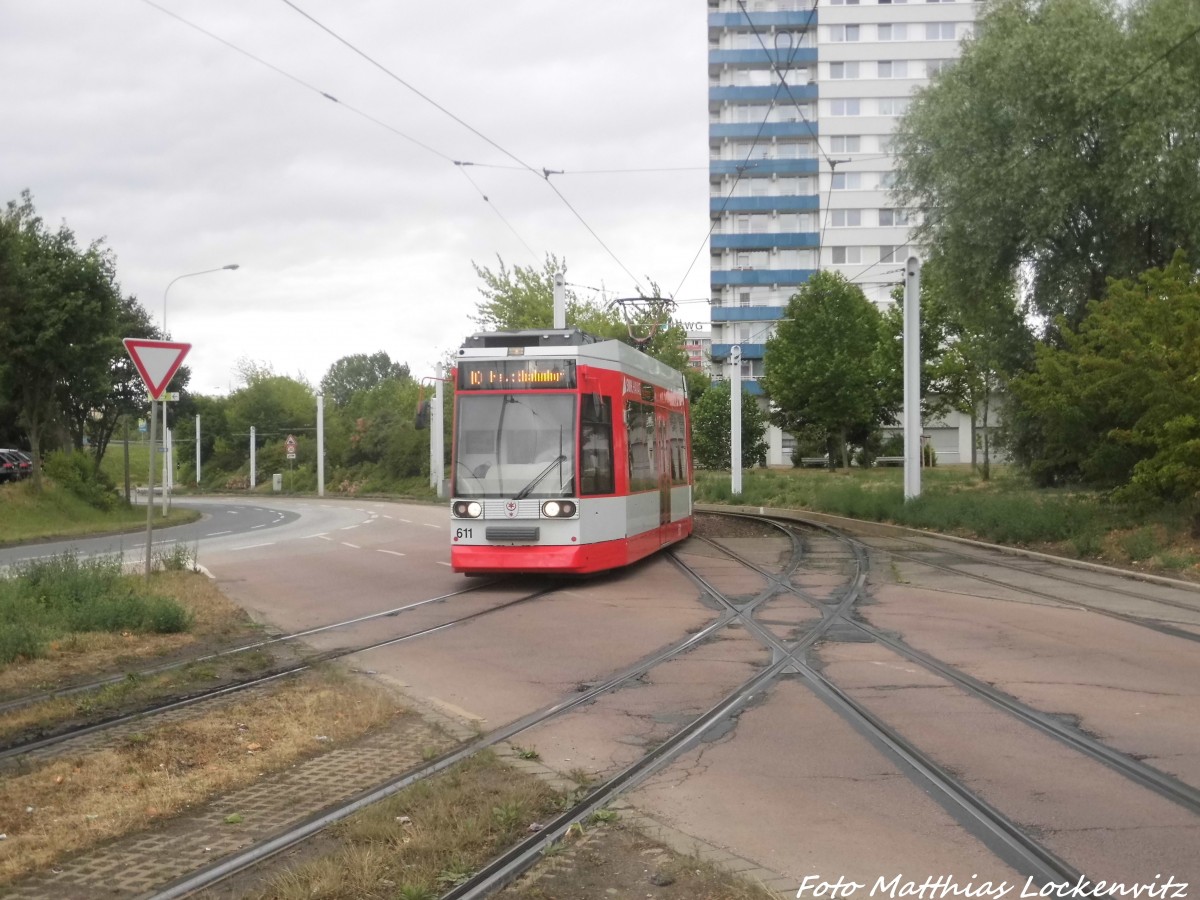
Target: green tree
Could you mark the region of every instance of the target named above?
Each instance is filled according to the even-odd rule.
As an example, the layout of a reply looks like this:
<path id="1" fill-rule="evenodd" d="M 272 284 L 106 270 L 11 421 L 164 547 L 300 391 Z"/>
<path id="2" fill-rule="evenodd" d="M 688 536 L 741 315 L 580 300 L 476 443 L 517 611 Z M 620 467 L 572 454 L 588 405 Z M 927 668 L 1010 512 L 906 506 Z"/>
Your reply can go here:
<path id="1" fill-rule="evenodd" d="M 321 392 L 335 405 L 341 407 L 347 405 L 356 392 L 374 389 L 387 380 L 407 381 L 410 377 L 409 367 L 405 364 L 393 362 L 385 351 L 381 351 L 371 354 L 355 354 L 341 358 L 334 363 L 320 382 Z"/>
<path id="2" fill-rule="evenodd" d="M 1186 249 L 1193 264 L 1200 263 L 1200 93 L 1200 53 L 1194 52 L 1200 9 L 1193 0 L 1139 0 L 1128 6 L 1109 0 L 1014 0 L 989 6 L 978 24 L 979 37 L 966 43 L 960 61 L 917 95 L 894 138 L 898 157 L 897 200 L 924 211 L 923 238 L 945 262 L 948 281 L 963 302 L 972 302 L 999 285 L 1027 275 L 1034 310 L 1051 320 L 1061 316 L 1067 328 L 1078 326 L 1088 301 L 1103 296 L 1107 277 L 1134 277 L 1145 269 L 1165 265 L 1178 247 Z"/>
<path id="3" fill-rule="evenodd" d="M 253 371 L 247 371 L 248 383 L 230 395 L 225 404 L 225 415 L 231 441 L 247 446 L 251 427 L 255 428 L 257 446 L 274 450 L 282 463 L 282 448 L 285 437 L 289 434 L 299 437 L 312 435 L 315 428 L 316 406 L 315 393 L 310 384 L 288 377 L 271 374 L 268 367 L 255 366 Z"/>
<path id="4" fill-rule="evenodd" d="M 1181 252 L 1167 268 L 1147 271 L 1138 279 L 1112 283 L 1107 298 L 1094 302 L 1079 329 L 1062 328 L 1062 347 L 1039 345 L 1035 370 L 1014 380 L 1011 388 L 1023 439 L 1015 443 L 1014 452 L 1042 485 L 1075 481 L 1125 488 L 1126 494 L 1176 500 L 1195 498 L 1200 490 L 1200 397 L 1194 387 L 1200 380 L 1200 281 Z"/>
<path id="5" fill-rule="evenodd" d="M 1026 369 L 1032 360 L 1032 338 L 1009 284 L 1003 284 L 989 292 L 978 290 L 970 300 L 955 296 L 948 284 L 941 260 L 936 258 L 922 268 L 920 308 L 922 417 L 927 422 L 955 410 L 971 416 L 973 465 L 977 443 L 982 443 L 983 459 L 981 473 L 985 479 L 990 478 L 991 431 L 985 431 L 980 442 L 974 441 L 977 422 L 990 422 L 992 402 L 1011 376 Z M 904 290 L 896 289 L 893 305 L 883 312 L 883 338 L 880 344 L 878 369 L 884 393 L 883 409 L 895 418 L 903 404 L 903 336 Z"/>
<path id="6" fill-rule="evenodd" d="M 691 406 L 693 458 L 697 466 L 712 469 L 730 469 L 732 456 L 731 413 L 731 384 L 726 381 L 712 386 Z M 767 424 L 766 417 L 753 396 L 743 391 L 741 410 L 741 441 L 743 467 L 749 467 L 765 463 L 767 447 L 765 436 Z"/>
<path id="7" fill-rule="evenodd" d="M 108 387 L 103 370 L 112 363 L 111 347 L 120 299 L 114 284 L 112 257 L 96 242 L 84 251 L 78 248 L 73 232 L 64 224 L 55 232 L 48 232 L 34 210 L 29 191 L 25 191 L 20 202 L 10 201 L 0 219 L 0 258 L 0 358 L 5 360 L 6 391 L 16 406 L 18 421 L 27 434 L 34 461 L 33 474 L 35 489 L 41 490 L 41 457 L 44 439 L 53 425 L 64 426 L 63 396 L 76 384 L 85 398 L 99 397 Z"/>
<path id="8" fill-rule="evenodd" d="M 882 331 L 879 313 L 858 287 L 850 284 L 840 273 L 817 272 L 792 298 L 774 336 L 766 342 L 765 371 L 760 381 L 773 405 L 772 420 L 785 430 L 795 432 L 807 427 L 818 426 L 837 441 L 842 466 L 849 466 L 848 442 L 853 436 L 863 440 L 879 424 L 882 402 L 875 362 Z"/>

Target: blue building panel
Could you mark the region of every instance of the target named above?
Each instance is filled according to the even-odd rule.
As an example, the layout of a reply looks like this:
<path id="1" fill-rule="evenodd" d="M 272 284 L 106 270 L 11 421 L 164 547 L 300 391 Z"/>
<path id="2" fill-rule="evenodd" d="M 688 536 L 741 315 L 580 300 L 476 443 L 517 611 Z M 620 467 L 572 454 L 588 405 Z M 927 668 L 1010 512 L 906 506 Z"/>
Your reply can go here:
<path id="1" fill-rule="evenodd" d="M 806 283 L 816 270 L 800 269 L 795 270 L 775 269 L 747 269 L 743 270 L 715 270 L 711 272 L 710 282 L 714 288 L 727 285 L 798 285 Z"/>
<path id="2" fill-rule="evenodd" d="M 819 133 L 818 123 L 814 120 L 793 122 L 709 124 L 709 140 L 716 138 L 758 139 L 774 137 L 779 138 L 802 138 L 815 139 Z"/>
<path id="3" fill-rule="evenodd" d="M 738 169 L 742 169 L 742 174 L 751 174 L 758 176 L 773 174 L 795 175 L 802 174 L 816 174 L 819 170 L 818 162 L 815 158 L 805 159 L 751 159 L 747 161 L 727 160 L 715 160 L 710 162 L 710 175 L 739 175 Z"/>
<path id="4" fill-rule="evenodd" d="M 710 237 L 710 246 L 711 250 L 726 249 L 769 249 L 774 247 L 790 249 L 818 247 L 819 235 L 813 232 L 798 232 L 796 233 L 728 234 L 715 234 Z"/>
<path id="5" fill-rule="evenodd" d="M 717 214 L 724 212 L 769 212 L 773 210 L 788 212 L 817 210 L 819 198 L 815 195 L 796 196 L 752 197 L 710 197 L 710 213 Z"/>
<path id="6" fill-rule="evenodd" d="M 783 318 L 787 307 L 749 306 L 747 307 L 712 307 L 711 312 L 711 319 L 712 323 L 725 322 L 750 321 L 770 321 Z"/>
<path id="7" fill-rule="evenodd" d="M 815 7 L 810 11 L 750 12 L 749 19 L 742 13 L 708 13 L 708 28 L 726 28 L 734 30 L 768 28 L 774 26 L 816 26 L 819 14 Z"/>
<path id="8" fill-rule="evenodd" d="M 804 85 L 790 85 L 785 89 L 778 86 L 737 86 L 709 87 L 709 102 L 728 102 L 740 104 L 751 104 L 759 101 L 769 103 L 773 101 L 783 105 L 796 101 L 818 99 L 818 88 L 815 82 Z"/>
<path id="9" fill-rule="evenodd" d="M 759 343 L 743 343 L 738 345 L 741 347 L 743 359 L 762 359 L 765 351 L 765 344 Z M 716 344 L 712 344 L 712 356 L 714 360 L 723 360 L 728 358 L 730 349 L 733 345 L 728 343 Z"/>
<path id="10" fill-rule="evenodd" d="M 710 68 L 728 65 L 743 67 L 750 66 L 768 67 L 772 65 L 787 66 L 817 63 L 817 48 L 782 48 L 777 50 L 773 48 L 765 50 L 760 49 L 728 50 L 710 50 L 708 55 Z"/>

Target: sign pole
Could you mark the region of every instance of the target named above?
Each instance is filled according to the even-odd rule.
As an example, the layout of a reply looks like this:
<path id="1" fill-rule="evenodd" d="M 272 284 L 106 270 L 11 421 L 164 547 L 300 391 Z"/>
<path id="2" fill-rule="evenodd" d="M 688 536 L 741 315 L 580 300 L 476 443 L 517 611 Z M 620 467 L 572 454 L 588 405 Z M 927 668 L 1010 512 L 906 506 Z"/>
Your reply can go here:
<path id="1" fill-rule="evenodd" d="M 145 577 L 148 583 L 151 573 L 152 528 L 154 508 L 153 495 L 155 467 L 156 462 L 154 458 L 156 437 L 156 401 L 152 399 L 150 415 L 149 470 L 148 481 L 146 542 L 145 567 Z"/>

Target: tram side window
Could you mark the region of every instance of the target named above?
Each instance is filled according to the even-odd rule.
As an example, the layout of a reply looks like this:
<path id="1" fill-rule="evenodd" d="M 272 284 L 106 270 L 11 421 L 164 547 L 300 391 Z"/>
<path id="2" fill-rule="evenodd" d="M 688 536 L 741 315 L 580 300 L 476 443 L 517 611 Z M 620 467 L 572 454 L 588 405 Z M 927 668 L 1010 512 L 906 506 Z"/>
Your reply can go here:
<path id="1" fill-rule="evenodd" d="M 585 393 L 581 399 L 581 417 L 580 494 L 585 495 L 610 494 L 615 492 L 614 475 L 612 414 L 612 403 L 611 398 Z"/>
<path id="2" fill-rule="evenodd" d="M 682 414 L 672 412 L 669 419 L 671 470 L 672 484 L 686 484 L 688 480 L 686 421 Z"/>
<path id="3" fill-rule="evenodd" d="M 658 487 L 655 460 L 655 420 L 653 408 L 634 401 L 627 401 L 625 405 L 626 430 L 628 441 L 628 460 L 629 488 L 631 492 L 653 490 Z"/>

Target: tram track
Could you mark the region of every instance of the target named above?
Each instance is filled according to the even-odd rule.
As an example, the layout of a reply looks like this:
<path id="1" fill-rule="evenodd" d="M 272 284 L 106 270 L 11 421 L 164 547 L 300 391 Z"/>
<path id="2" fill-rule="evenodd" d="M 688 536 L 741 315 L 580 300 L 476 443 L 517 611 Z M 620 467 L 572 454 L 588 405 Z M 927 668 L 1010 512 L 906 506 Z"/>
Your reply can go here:
<path id="1" fill-rule="evenodd" d="M 1200 790 L 1111 747 L 1053 716 L 1031 707 L 1008 694 L 912 646 L 900 639 L 847 614 L 848 610 L 840 609 L 832 615 L 877 643 L 888 647 L 905 658 L 946 679 L 971 694 L 1010 714 L 1025 724 L 1102 763 L 1133 781 L 1171 800 L 1196 815 L 1200 815 Z M 767 577 L 771 574 L 730 548 L 724 548 L 728 553 Z"/>
<path id="2" fill-rule="evenodd" d="M 678 658 L 709 640 L 736 620 L 738 616 L 724 608 L 706 626 L 600 682 L 500 728 L 409 771 L 384 779 L 373 787 L 344 802 L 335 804 L 307 816 L 301 821 L 231 857 L 221 859 L 161 887 L 152 896 L 157 898 L 182 897 L 213 886 L 268 859 L 285 849 L 297 845 L 331 824 L 408 786 L 430 777 L 480 751 L 506 741 L 595 701 L 601 696 L 636 682 L 660 665 Z M 533 599 L 533 595 L 448 623 L 444 623 L 404 637 L 378 642 L 371 646 L 380 646 L 434 632 Z M 795 543 L 782 570 L 785 574 L 798 568 L 803 558 L 803 547 Z M 763 590 L 743 606 L 743 612 L 752 610 L 774 595 L 774 589 Z M 357 647 L 345 652 L 361 652 L 366 647 Z"/>
<path id="3" fill-rule="evenodd" d="M 230 696 L 269 685 L 281 679 L 296 676 L 319 665 L 337 661 L 346 657 L 428 636 L 543 597 L 558 590 L 560 586 L 554 583 L 523 596 L 434 625 L 404 634 L 350 647 L 336 648 L 311 654 L 294 664 L 285 666 L 264 676 L 259 676 L 180 698 L 176 698 L 92 723 L 71 727 L 49 735 L 13 743 L 0 749 L 0 769 L 35 754 L 43 758 L 47 752 L 82 739 L 117 730 L 135 723 L 141 724 L 160 715 L 225 699 Z M 468 592 L 463 590 L 388 611 L 361 617 L 281 637 L 276 640 L 291 640 L 397 614 Z"/>
<path id="4" fill-rule="evenodd" d="M 926 786 L 960 822 L 965 822 L 1000 857 L 1040 883 L 1078 883 L 1083 875 L 944 768 L 936 760 L 827 676 L 810 656 L 816 644 L 836 629 L 850 628 L 923 666 L 921 652 L 855 618 L 855 605 L 865 592 L 870 548 L 815 522 L 821 541 L 840 541 L 844 554 L 820 548 L 826 567 L 844 570 L 839 586 L 816 593 L 792 582 L 812 560 L 812 537 L 768 519 L 789 543 L 780 550 L 781 564 L 770 568 L 745 558 L 721 542 L 697 538 L 764 579 L 756 591 L 730 596 L 710 584 L 701 574 L 689 575 L 717 615 L 702 628 L 591 686 L 490 732 L 416 768 L 398 774 L 347 801 L 312 813 L 287 831 L 162 886 L 149 896 L 159 900 L 188 896 L 255 867 L 370 804 L 443 771 L 479 751 L 507 741 L 597 701 L 709 641 L 731 626 L 739 626 L 770 652 L 770 660 L 653 749 L 594 788 L 581 801 L 481 868 L 466 882 L 443 895 L 443 900 L 487 896 L 535 864 L 549 846 L 563 839 L 569 829 L 673 763 L 765 695 L 781 680 L 796 679 L 883 752 L 916 783 Z M 816 622 L 789 623 L 795 630 L 781 638 L 762 619 L 763 610 L 779 599 L 793 598 L 818 614 Z M 1121 773 L 1195 812 L 1195 791 L 1186 785 L 1149 784 L 1143 763 Z M 954 669 L 927 657 L 947 670 L 938 674 L 952 682 Z M 685 572 L 678 548 L 667 554 Z M 996 690 L 997 700 L 987 699 L 1003 709 L 1006 695 Z M 969 690 L 972 678 L 960 672 L 964 690 Z M 1053 718 L 1031 711 L 1054 725 Z M 1098 742 L 1073 729 L 1087 741 Z"/>

